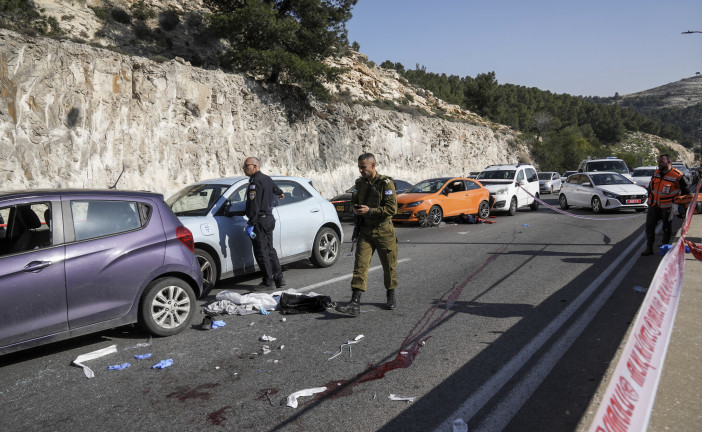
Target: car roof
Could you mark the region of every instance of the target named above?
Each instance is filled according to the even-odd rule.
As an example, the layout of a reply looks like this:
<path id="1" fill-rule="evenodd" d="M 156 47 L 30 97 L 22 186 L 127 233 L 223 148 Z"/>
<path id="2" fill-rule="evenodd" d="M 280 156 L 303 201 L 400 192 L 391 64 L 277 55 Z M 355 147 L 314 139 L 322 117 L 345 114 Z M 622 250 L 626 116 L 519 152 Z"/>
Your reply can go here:
<path id="1" fill-rule="evenodd" d="M 587 162 L 604 161 L 623 161 L 623 159 L 617 158 L 594 158 L 592 159 L 587 159 L 583 160 L 583 162 Z"/>
<path id="2" fill-rule="evenodd" d="M 0 198 L 37 198 L 61 195 L 86 196 L 102 195 L 108 197 L 122 197 L 127 196 L 145 198 L 158 198 L 163 199 L 163 195 L 159 193 L 147 191 L 124 190 L 118 189 L 89 189 L 67 188 L 65 189 L 59 188 L 45 189 L 32 189 L 22 190 L 0 191 Z"/>
<path id="3" fill-rule="evenodd" d="M 491 165 L 485 168 L 484 171 L 491 170 L 496 170 L 503 169 L 507 168 L 516 169 L 520 167 L 529 167 L 533 168 L 534 167 L 530 164 L 526 164 L 521 163 L 517 164 L 507 164 L 495 165 Z"/>
<path id="4" fill-rule="evenodd" d="M 232 185 L 240 181 L 244 180 L 248 181 L 249 177 L 245 176 L 237 176 L 233 177 L 216 178 L 201 180 L 191 184 L 215 184 Z M 311 181 L 307 178 L 302 177 L 290 176 L 271 175 L 270 177 L 273 179 L 284 180 L 293 180 L 301 182 L 307 182 Z"/>
<path id="5" fill-rule="evenodd" d="M 552 171 L 539 171 L 538 174 L 551 174 L 556 173 L 558 172 Z"/>
<path id="6" fill-rule="evenodd" d="M 634 168 L 634 172 L 635 170 L 644 169 L 658 169 L 658 166 L 640 166 L 642 167 L 638 167 Z"/>

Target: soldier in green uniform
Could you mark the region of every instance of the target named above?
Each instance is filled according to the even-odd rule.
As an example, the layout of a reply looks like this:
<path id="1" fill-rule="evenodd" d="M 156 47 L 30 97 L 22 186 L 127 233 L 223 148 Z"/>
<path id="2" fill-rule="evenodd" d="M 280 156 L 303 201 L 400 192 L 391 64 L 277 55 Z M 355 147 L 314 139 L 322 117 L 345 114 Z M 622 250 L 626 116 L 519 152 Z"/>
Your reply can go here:
<path id="1" fill-rule="evenodd" d="M 390 177 L 378 174 L 376 170 L 376 161 L 374 155 L 370 153 L 364 153 L 358 157 L 358 166 L 361 176 L 355 183 L 355 190 L 352 194 L 351 200 L 354 214 L 360 218 L 360 228 L 357 240 L 353 276 L 351 283 L 352 293 L 351 301 L 345 305 L 336 307 L 339 312 L 356 317 L 360 314 L 360 302 L 361 294 L 366 291 L 368 272 L 373 253 L 377 251 L 383 268 L 384 276 L 384 284 L 387 295 L 386 307 L 391 310 L 396 308 L 395 289 L 398 285 L 397 272 L 397 258 L 398 254 L 397 239 L 391 219 L 397 210 L 397 200 L 394 182 Z"/>

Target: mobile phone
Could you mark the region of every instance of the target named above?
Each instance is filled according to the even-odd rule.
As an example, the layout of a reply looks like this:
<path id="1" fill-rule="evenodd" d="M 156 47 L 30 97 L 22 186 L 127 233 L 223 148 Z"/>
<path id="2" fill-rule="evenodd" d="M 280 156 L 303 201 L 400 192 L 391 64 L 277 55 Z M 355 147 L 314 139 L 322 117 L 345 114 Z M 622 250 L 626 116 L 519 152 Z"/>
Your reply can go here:
<path id="1" fill-rule="evenodd" d="M 355 204 L 354 203 L 353 208 L 357 209 L 361 207 L 361 205 L 359 204 Z"/>

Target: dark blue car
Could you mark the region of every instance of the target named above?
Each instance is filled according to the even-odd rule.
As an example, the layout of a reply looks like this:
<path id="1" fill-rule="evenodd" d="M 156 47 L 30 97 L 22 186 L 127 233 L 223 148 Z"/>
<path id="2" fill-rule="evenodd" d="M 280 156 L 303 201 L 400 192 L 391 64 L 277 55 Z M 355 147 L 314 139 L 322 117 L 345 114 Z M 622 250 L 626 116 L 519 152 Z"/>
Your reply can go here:
<path id="1" fill-rule="evenodd" d="M 0 290 L 0 354 L 137 322 L 153 335 L 164 336 L 175 334 L 188 327 L 196 308 L 196 297 L 204 294 L 200 270 L 194 252 L 193 234 L 181 224 L 159 194 L 144 192 L 64 189 L 31 191 L 0 192 Z"/>

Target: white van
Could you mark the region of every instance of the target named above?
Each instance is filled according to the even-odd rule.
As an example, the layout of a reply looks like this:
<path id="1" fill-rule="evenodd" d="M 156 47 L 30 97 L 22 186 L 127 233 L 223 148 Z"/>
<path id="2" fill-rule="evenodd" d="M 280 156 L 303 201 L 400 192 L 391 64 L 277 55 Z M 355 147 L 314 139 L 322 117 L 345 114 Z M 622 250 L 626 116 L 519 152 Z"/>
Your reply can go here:
<path id="1" fill-rule="evenodd" d="M 536 170 L 532 165 L 526 164 L 505 164 L 503 165 L 493 165 L 486 168 L 478 175 L 477 180 L 485 186 L 494 198 L 495 202 L 492 208 L 493 211 L 506 211 L 509 216 L 514 215 L 518 208 L 528 206 L 533 210 L 537 210 L 539 206 L 539 202 L 533 198 L 539 198 L 539 180 Z"/>

